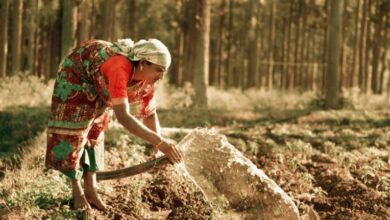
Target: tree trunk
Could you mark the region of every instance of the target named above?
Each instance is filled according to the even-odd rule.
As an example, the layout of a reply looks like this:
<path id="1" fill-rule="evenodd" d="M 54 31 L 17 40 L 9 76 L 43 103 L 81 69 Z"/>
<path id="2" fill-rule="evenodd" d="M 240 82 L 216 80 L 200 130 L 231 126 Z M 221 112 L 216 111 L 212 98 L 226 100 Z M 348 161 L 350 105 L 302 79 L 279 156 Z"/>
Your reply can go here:
<path id="1" fill-rule="evenodd" d="M 371 46 L 371 20 L 370 18 L 371 14 L 372 0 L 368 0 L 368 5 L 366 9 L 367 11 L 367 22 L 366 39 L 365 58 L 364 64 L 365 62 L 364 69 L 364 80 L 363 78 L 364 86 L 364 92 L 367 93 L 370 91 L 369 84 L 370 86 L 370 72 Z"/>
<path id="2" fill-rule="evenodd" d="M 361 27 L 360 25 L 361 30 L 360 34 L 359 53 L 359 75 L 358 82 L 360 89 L 364 90 L 364 79 L 365 59 L 365 55 L 366 41 L 366 37 L 367 17 L 367 10 L 368 0 L 363 0 L 363 5 L 362 9 L 363 13 L 361 21 Z"/>
<path id="3" fill-rule="evenodd" d="M 306 0 L 305 0 L 301 2 L 302 6 L 302 16 L 301 20 L 302 26 L 301 25 L 302 38 L 300 46 L 300 66 L 301 66 L 300 70 L 298 74 L 298 85 L 301 90 L 306 90 L 307 84 L 306 86 L 307 80 L 307 69 L 309 65 L 309 63 L 306 56 L 306 52 L 309 44 L 309 42 L 307 39 L 308 35 L 307 22 L 307 12 L 308 14 L 307 4 Z"/>
<path id="4" fill-rule="evenodd" d="M 129 13 L 127 17 L 128 17 L 128 30 L 129 30 L 128 34 L 131 38 L 136 39 L 138 39 L 137 21 L 137 1 L 133 0 L 129 1 L 128 0 Z"/>
<path id="5" fill-rule="evenodd" d="M 23 1 L 21 0 L 15 0 L 14 3 L 13 18 L 15 18 L 14 20 L 12 32 L 12 49 L 11 53 L 12 61 L 11 70 L 11 74 L 15 74 L 21 71 L 22 46 L 22 25 L 23 17 L 22 19 L 23 11 Z"/>
<path id="6" fill-rule="evenodd" d="M 301 30 L 302 10 L 302 6 L 299 2 L 298 7 L 297 15 L 296 19 L 296 29 L 295 42 L 294 61 L 294 66 L 293 79 L 294 86 L 292 87 L 296 88 L 300 82 L 299 76 L 300 74 L 300 63 L 299 51 L 300 47 L 299 47 L 301 39 Z"/>
<path id="7" fill-rule="evenodd" d="M 281 62 L 282 60 L 281 69 L 280 88 L 282 90 L 286 89 L 285 88 L 286 76 L 286 59 L 287 41 L 286 34 L 287 36 L 287 18 L 283 18 L 282 23 L 283 21 L 282 28 L 282 41 L 283 45 L 281 53 Z"/>
<path id="8" fill-rule="evenodd" d="M 177 86 L 181 86 L 183 82 L 183 67 L 184 45 L 184 23 L 182 17 L 184 17 L 183 12 L 184 7 L 183 3 L 184 4 L 182 0 L 178 1 L 176 1 L 175 8 L 175 19 L 172 23 L 174 24 L 173 27 L 175 29 L 175 33 L 173 36 L 173 42 L 175 42 L 174 51 L 173 49 L 176 59 L 173 59 L 172 65 L 169 76 L 169 80 L 170 84 Z"/>
<path id="9" fill-rule="evenodd" d="M 323 67 L 321 85 L 321 90 L 323 93 L 326 89 L 327 75 L 328 69 L 327 71 L 328 65 L 327 67 L 328 59 L 327 61 L 328 53 L 328 48 L 329 34 L 328 32 L 329 16 L 325 16 L 324 23 L 327 25 L 324 25 L 323 45 L 323 49 L 322 66 Z M 332 0 L 325 0 L 324 9 L 326 13 L 326 15 L 329 15 L 330 14 L 329 9 L 329 2 Z"/>
<path id="10" fill-rule="evenodd" d="M 42 77 L 42 73 L 40 70 L 41 63 L 40 60 L 41 56 L 39 55 L 41 51 L 42 43 L 41 45 L 42 34 L 42 30 L 43 28 L 41 24 L 42 24 L 42 20 L 41 22 L 38 18 L 37 21 L 36 36 L 34 41 L 35 42 L 33 42 L 35 46 L 34 51 L 34 57 L 35 57 L 34 61 L 33 66 L 35 73 L 38 77 Z M 38 13 L 41 8 L 42 6 L 42 1 L 40 0 L 37 1 L 37 5 Z"/>
<path id="11" fill-rule="evenodd" d="M 93 16 L 92 11 L 92 6 L 93 2 L 89 0 L 82 0 L 78 8 L 79 8 L 79 15 L 77 31 L 78 33 L 77 38 L 78 42 L 81 42 L 90 38 L 91 32 L 91 28 L 92 22 L 90 18 Z"/>
<path id="12" fill-rule="evenodd" d="M 233 4 L 234 4 L 233 0 L 229 0 L 229 17 L 227 35 L 227 45 L 226 49 L 227 53 L 226 58 L 226 75 L 227 73 L 226 81 L 227 87 L 231 87 L 233 84 L 233 76 L 231 68 L 232 67 L 231 50 L 231 46 L 233 42 Z"/>
<path id="13" fill-rule="evenodd" d="M 331 109 L 337 108 L 339 103 L 338 99 L 339 89 L 339 83 L 338 79 L 340 56 L 340 46 L 342 27 L 342 10 L 343 0 L 331 0 L 331 10 L 329 26 L 329 37 L 328 68 L 328 72 L 326 88 L 326 97 L 325 104 L 326 108 Z"/>
<path id="14" fill-rule="evenodd" d="M 196 33 L 197 39 L 196 46 L 194 80 L 194 87 L 195 91 L 194 106 L 201 108 L 207 108 L 207 93 L 209 69 L 209 51 L 210 29 L 210 12 L 211 8 L 210 4 L 210 0 L 200 0 L 196 2 L 201 5 L 197 11 L 197 15 L 192 19 L 201 18 L 197 21 L 199 22 L 196 26 Z"/>
<path id="15" fill-rule="evenodd" d="M 91 0 L 91 14 L 93 15 L 95 15 L 90 18 L 91 22 L 90 37 L 90 38 L 94 39 L 98 38 L 98 24 L 97 19 L 99 16 L 99 2 L 98 4 L 97 0 Z"/>
<path id="16" fill-rule="evenodd" d="M 306 79 L 306 83 L 305 90 L 308 91 L 306 90 L 312 91 L 313 89 L 313 84 L 314 70 L 315 60 L 313 59 L 314 55 L 313 53 L 312 55 L 312 48 L 314 48 L 314 44 L 313 31 L 311 27 L 310 26 L 308 32 L 308 37 L 307 41 L 308 43 L 306 53 L 306 59 L 309 64 L 307 67 Z"/>
<path id="17" fill-rule="evenodd" d="M 372 91 L 375 95 L 380 93 L 380 86 L 379 72 L 378 74 L 379 68 L 379 62 L 381 51 L 381 47 L 383 47 L 382 37 L 383 37 L 382 33 L 383 29 L 383 23 L 384 17 L 381 12 L 380 8 L 380 4 L 378 1 L 376 7 L 376 12 L 375 16 L 377 20 L 375 24 L 375 35 L 373 39 L 373 43 L 372 54 L 373 54 L 372 61 L 372 68 L 371 87 Z"/>
<path id="18" fill-rule="evenodd" d="M 350 80 L 349 78 L 350 84 L 348 85 L 352 88 L 356 86 L 357 86 L 357 77 L 358 71 L 357 65 L 359 61 L 358 58 L 358 53 L 357 53 L 359 45 L 358 43 L 359 41 L 359 22 L 361 14 L 360 12 L 361 10 L 361 0 L 356 0 L 357 2 L 355 16 L 355 32 L 353 48 L 352 61 L 352 63 L 350 75 Z"/>
<path id="19" fill-rule="evenodd" d="M 103 29 L 104 27 L 103 36 L 103 40 L 112 41 L 114 40 L 115 28 L 115 11 L 116 1 L 110 1 L 106 0 L 103 4 L 104 4 L 103 13 Z"/>
<path id="20" fill-rule="evenodd" d="M 198 5 L 196 1 L 191 1 L 193 2 L 186 2 L 185 5 L 185 16 L 191 19 L 188 19 L 187 24 L 184 30 L 185 35 L 184 52 L 185 50 L 184 64 L 185 62 L 184 71 L 184 81 L 187 82 L 193 82 L 193 74 L 195 66 L 194 61 L 195 63 L 195 57 L 196 53 L 195 50 L 197 34 L 195 29 L 196 27 L 196 23 L 198 18 L 196 13 Z"/>
<path id="21" fill-rule="evenodd" d="M 7 65 L 8 45 L 8 16 L 9 4 L 9 0 L 3 0 L 3 2 L 1 6 L 0 23 L 0 77 L 4 77 L 8 74 L 6 74 L 7 70 Z"/>
<path id="22" fill-rule="evenodd" d="M 73 0 L 62 0 L 63 7 L 62 24 L 62 36 L 61 41 L 62 39 L 61 48 L 61 57 L 63 57 L 68 53 L 70 49 L 74 47 L 75 38 L 77 23 L 77 9 L 75 6 L 75 1 Z"/>
<path id="23" fill-rule="evenodd" d="M 389 32 L 389 28 L 384 28 L 384 32 L 381 45 L 385 48 L 382 53 L 381 58 L 381 66 L 379 86 L 380 93 L 381 95 L 384 91 L 385 79 L 385 73 L 388 66 L 386 62 L 387 52 L 388 51 L 387 49 L 389 45 L 388 40 L 389 42 L 389 38 L 388 36 Z M 385 16 L 385 19 L 384 24 L 388 24 L 390 16 Z M 387 77 L 387 78 L 390 83 L 390 72 Z"/>
<path id="24" fill-rule="evenodd" d="M 35 48 L 35 41 L 37 25 L 37 14 L 38 16 L 37 9 L 37 0 L 29 0 L 31 1 L 27 1 L 27 3 L 26 7 L 28 12 L 26 21 L 28 22 L 28 32 L 26 35 L 25 42 L 27 42 L 27 45 L 25 53 L 27 64 L 26 64 L 28 72 L 33 75 L 35 74 L 34 61 L 35 63 L 35 52 L 34 54 Z"/>
<path id="25" fill-rule="evenodd" d="M 225 25 L 226 5 L 226 0 L 222 0 L 222 2 L 220 8 L 220 15 L 218 37 L 218 45 L 217 50 L 218 54 L 217 65 L 217 73 L 216 75 L 218 76 L 217 81 L 217 85 L 221 88 L 225 88 L 225 81 L 226 75 L 224 67 L 224 47 L 224 34 L 225 30 L 224 29 Z"/>
<path id="26" fill-rule="evenodd" d="M 291 45 L 292 45 L 291 38 L 292 25 L 293 15 L 293 7 L 294 3 L 293 2 L 289 2 L 290 6 L 288 23 L 287 40 L 287 44 L 286 61 L 285 65 L 287 66 L 286 69 L 286 84 L 285 88 L 289 90 L 291 90 L 293 86 L 293 79 L 290 65 L 290 61 Z"/>
<path id="27" fill-rule="evenodd" d="M 259 2 L 254 0 L 250 0 L 249 2 L 250 14 L 249 18 L 248 41 L 247 47 L 248 55 L 247 60 L 248 58 L 247 79 L 246 88 L 251 88 L 256 86 L 256 80 L 258 65 L 258 56 L 257 43 L 258 39 L 257 30 L 258 25 L 257 24 L 258 20 L 257 19 L 258 16 Z"/>
<path id="28" fill-rule="evenodd" d="M 268 42 L 269 47 L 268 56 L 268 63 L 267 80 L 266 87 L 270 90 L 274 89 L 273 88 L 273 74 L 274 62 L 273 64 L 274 58 L 273 59 L 274 54 L 274 50 L 275 32 L 275 28 L 276 24 L 275 20 L 276 8 L 276 3 L 277 2 L 273 1 L 271 3 L 271 10 L 270 27 L 269 44 Z"/>
<path id="29" fill-rule="evenodd" d="M 345 71 L 345 63 L 347 52 L 346 54 L 345 47 L 345 41 L 344 41 L 347 37 L 346 30 L 344 22 L 346 21 L 345 15 L 347 10 L 347 4 L 346 2 L 343 6 L 343 18 L 342 29 L 340 47 L 340 57 L 339 78 L 339 90 L 341 91 L 343 87 L 347 87 L 346 86 L 347 77 L 345 77 L 345 73 L 348 71 Z"/>
<path id="30" fill-rule="evenodd" d="M 50 46 L 49 50 L 51 50 L 50 61 L 50 71 L 48 75 L 49 77 L 48 79 L 56 78 L 55 77 L 58 68 L 58 64 L 61 62 L 61 39 L 57 37 L 61 35 L 61 30 L 57 27 L 61 26 L 61 17 L 60 10 L 54 22 L 51 22 L 50 27 L 51 39 L 47 40 L 50 41 Z"/>

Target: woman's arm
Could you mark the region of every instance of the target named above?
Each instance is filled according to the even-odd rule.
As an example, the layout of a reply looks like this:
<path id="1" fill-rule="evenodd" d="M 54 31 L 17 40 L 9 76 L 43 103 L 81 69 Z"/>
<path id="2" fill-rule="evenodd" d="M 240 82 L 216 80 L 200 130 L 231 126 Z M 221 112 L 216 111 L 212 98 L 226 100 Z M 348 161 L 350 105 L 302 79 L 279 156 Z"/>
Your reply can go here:
<path id="1" fill-rule="evenodd" d="M 137 136 L 149 142 L 156 147 L 166 155 L 172 162 L 176 163 L 180 162 L 182 158 L 181 154 L 174 144 L 166 142 L 160 135 L 143 124 L 137 119 L 129 113 L 129 105 L 126 101 L 125 103 L 118 104 L 113 107 L 116 116 L 120 124 L 122 124 L 128 131 Z M 156 122 L 156 118 L 153 120 Z M 148 119 L 151 120 L 153 119 Z"/>
<path id="2" fill-rule="evenodd" d="M 158 117 L 157 112 L 154 112 L 154 113 L 147 117 L 143 119 L 143 124 L 147 127 L 155 132 L 159 135 L 161 135 L 161 130 L 159 121 Z"/>

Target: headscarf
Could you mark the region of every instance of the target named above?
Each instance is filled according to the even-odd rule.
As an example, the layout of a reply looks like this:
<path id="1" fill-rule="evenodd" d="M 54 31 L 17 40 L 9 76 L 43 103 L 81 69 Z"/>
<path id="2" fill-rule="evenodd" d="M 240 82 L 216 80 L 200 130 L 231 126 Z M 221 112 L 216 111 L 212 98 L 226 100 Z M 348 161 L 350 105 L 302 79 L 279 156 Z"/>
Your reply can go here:
<path id="1" fill-rule="evenodd" d="M 160 41 L 156 39 L 141 40 L 135 43 L 130 39 L 128 38 L 126 39 L 119 39 L 117 42 L 113 43 L 119 49 L 118 53 L 123 55 L 127 57 L 133 61 L 145 60 L 155 64 L 163 66 L 167 68 L 170 66 L 171 60 L 171 56 L 169 51 L 167 47 Z"/>

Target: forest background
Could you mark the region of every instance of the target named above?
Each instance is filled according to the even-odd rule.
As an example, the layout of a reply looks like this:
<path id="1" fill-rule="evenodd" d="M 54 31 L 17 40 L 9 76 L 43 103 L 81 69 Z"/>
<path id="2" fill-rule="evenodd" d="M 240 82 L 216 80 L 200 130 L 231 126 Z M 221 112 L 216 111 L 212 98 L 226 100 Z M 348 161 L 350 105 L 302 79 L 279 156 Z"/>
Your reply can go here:
<path id="1" fill-rule="evenodd" d="M 337 99 L 338 95 L 335 91 L 356 91 L 360 94 L 390 94 L 390 61 L 388 52 L 390 39 L 390 2 L 385 0 L 347 0 L 343 1 L 315 0 L 270 1 L 262 0 L 167 1 L 86 0 L 1 0 L 0 5 L 1 9 L 0 38 L 0 73 L 2 77 L 23 73 L 27 75 L 36 75 L 47 80 L 55 77 L 58 64 L 69 49 L 86 39 L 98 39 L 113 41 L 122 38 L 131 38 L 136 41 L 140 39 L 157 38 L 163 41 L 171 50 L 173 62 L 168 74 L 170 84 L 181 87 L 188 82 L 192 83 L 198 93 L 197 98 L 202 106 L 207 101 L 201 100 L 209 85 L 221 89 L 238 88 L 243 90 L 254 88 L 269 90 L 275 89 L 283 91 L 315 91 L 323 95 L 328 91 L 334 92 L 327 97 Z M 327 106 L 337 106 L 338 100 Z"/>
<path id="2" fill-rule="evenodd" d="M 158 113 L 164 136 L 178 142 L 195 127 L 213 128 L 227 137 L 229 141 L 294 199 L 302 217 L 316 212 L 322 219 L 390 219 L 390 0 L 124 0 L 0 0 L 0 219 L 47 218 L 76 218 L 79 214 L 71 209 L 71 189 L 64 176 L 44 168 L 47 120 L 55 76 L 61 60 L 70 49 L 84 40 L 91 38 L 112 41 L 122 38 L 141 39 L 158 38 L 169 47 L 173 63 L 157 91 Z M 108 219 L 167 219 L 205 219 L 223 213 L 226 203 L 211 212 L 197 192 L 187 190 L 188 181 L 180 179 L 171 169 L 100 184 L 102 188 L 99 192 L 112 209 L 107 213 L 93 212 L 95 218 Z M 149 160 L 148 144 L 124 131 L 115 120 L 106 135 L 106 169 L 111 170 L 133 165 Z"/>

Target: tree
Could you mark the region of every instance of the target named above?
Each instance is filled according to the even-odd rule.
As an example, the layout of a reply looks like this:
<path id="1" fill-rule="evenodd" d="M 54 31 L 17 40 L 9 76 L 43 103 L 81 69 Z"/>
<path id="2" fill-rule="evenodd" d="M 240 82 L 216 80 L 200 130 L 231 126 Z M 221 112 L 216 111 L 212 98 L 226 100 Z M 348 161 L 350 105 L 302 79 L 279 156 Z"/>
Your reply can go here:
<path id="1" fill-rule="evenodd" d="M 329 25 L 329 31 L 328 54 L 328 62 L 326 88 L 326 92 L 325 107 L 329 109 L 337 108 L 339 103 L 338 97 L 339 91 L 339 81 L 338 76 L 339 72 L 340 52 L 340 45 L 342 30 L 342 8 L 343 0 L 331 0 L 331 9 Z"/>
<path id="2" fill-rule="evenodd" d="M 359 49 L 359 59 L 358 57 L 359 63 L 359 72 L 358 83 L 360 88 L 364 88 L 364 68 L 366 64 L 365 63 L 365 54 L 366 42 L 367 22 L 367 11 L 366 9 L 368 4 L 368 0 L 363 0 L 363 4 L 362 11 L 363 11 L 360 28 L 361 28 L 360 36 Z"/>
<path id="3" fill-rule="evenodd" d="M 12 49 L 11 53 L 12 58 L 11 73 L 12 74 L 18 73 L 21 69 L 22 45 L 22 25 L 23 5 L 23 1 L 21 0 L 15 0 L 14 3 L 13 17 L 15 18 L 14 20 L 12 32 Z"/>
<path id="4" fill-rule="evenodd" d="M 27 42 L 27 46 L 24 51 L 25 57 L 26 61 L 27 59 L 26 67 L 29 72 L 30 73 L 34 75 L 35 73 L 35 69 L 34 65 L 35 61 L 35 42 L 37 26 L 37 9 L 38 1 L 36 0 L 31 0 L 27 2 L 25 9 L 26 8 L 28 12 L 27 13 L 27 19 L 25 19 L 27 26 L 26 24 L 27 33 L 24 38 L 24 42 Z"/>
<path id="5" fill-rule="evenodd" d="M 196 40 L 195 65 L 194 69 L 195 69 L 193 78 L 195 93 L 194 106 L 201 108 L 207 108 L 207 92 L 209 69 L 209 51 L 210 29 L 210 0 L 199 0 L 195 2 L 199 5 L 196 16 L 192 19 L 200 18 L 199 19 L 196 26 L 196 34 L 197 38 Z"/>
<path id="6" fill-rule="evenodd" d="M 104 1 L 104 5 L 103 12 L 104 12 L 103 17 L 103 29 L 104 27 L 103 36 L 103 40 L 111 41 L 114 37 L 115 23 L 115 9 L 116 1 Z"/>
<path id="7" fill-rule="evenodd" d="M 274 65 L 273 61 L 274 51 L 275 31 L 276 22 L 275 21 L 276 7 L 276 3 L 277 2 L 273 1 L 271 3 L 271 9 L 270 28 L 269 40 L 268 47 L 269 45 L 268 54 L 268 68 L 266 82 L 266 86 L 268 89 L 272 89 L 273 87 L 273 69 Z"/>
<path id="8" fill-rule="evenodd" d="M 74 45 L 76 31 L 77 19 L 77 9 L 75 6 L 75 1 L 73 0 L 62 0 L 63 9 L 62 22 L 62 40 L 61 55 L 64 56 Z"/>
<path id="9" fill-rule="evenodd" d="M 379 68 L 380 55 L 382 52 L 382 48 L 385 43 L 383 40 L 385 31 L 384 32 L 385 26 L 385 16 L 388 12 L 382 9 L 382 7 L 381 7 L 383 3 L 381 1 L 377 0 L 375 18 L 376 18 L 374 26 L 375 26 L 375 38 L 374 36 L 373 40 L 372 55 L 373 53 L 372 62 L 372 67 L 371 88 L 374 94 L 380 94 L 381 90 L 380 85 L 382 81 L 380 81 Z"/>
<path id="10" fill-rule="evenodd" d="M 361 0 L 357 0 L 355 12 L 355 24 L 354 31 L 355 31 L 353 47 L 352 60 L 352 64 L 351 69 L 349 82 L 351 83 L 348 85 L 352 88 L 356 86 L 357 84 L 357 73 L 358 67 L 357 69 L 358 57 L 359 59 L 358 54 L 357 52 L 359 44 L 359 23 L 361 7 Z"/>
<path id="11" fill-rule="evenodd" d="M 4 0 L 1 5 L 0 24 L 0 76 L 4 77 L 8 74 L 6 74 L 7 68 L 7 64 L 8 44 L 8 37 L 7 33 L 8 27 L 8 16 L 9 2 L 8 0 Z"/>
<path id="12" fill-rule="evenodd" d="M 257 48 L 258 40 L 258 18 L 259 2 L 254 0 L 250 0 L 249 3 L 250 14 L 249 19 L 248 40 L 247 51 L 249 52 L 247 53 L 248 57 L 247 80 L 246 86 L 247 88 L 254 87 L 256 86 L 257 82 L 256 83 L 257 78 L 258 62 L 259 64 L 258 57 L 258 46 Z"/>
<path id="13" fill-rule="evenodd" d="M 80 4 L 78 8 L 78 14 L 80 14 L 77 25 L 77 38 L 78 42 L 81 42 L 85 40 L 90 38 L 91 34 L 91 31 L 92 19 L 89 18 L 92 16 L 92 12 L 93 6 L 92 8 L 93 1 L 87 0 L 81 0 Z"/>

